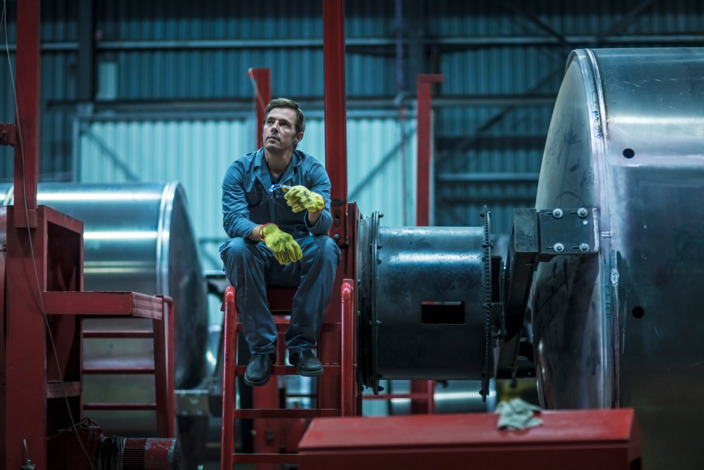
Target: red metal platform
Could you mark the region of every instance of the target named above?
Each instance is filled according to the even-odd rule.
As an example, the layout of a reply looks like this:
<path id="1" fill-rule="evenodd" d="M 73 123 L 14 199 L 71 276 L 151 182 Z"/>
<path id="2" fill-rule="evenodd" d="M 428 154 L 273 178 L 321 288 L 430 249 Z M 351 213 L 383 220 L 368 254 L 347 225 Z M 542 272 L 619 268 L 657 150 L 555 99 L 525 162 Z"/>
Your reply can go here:
<path id="1" fill-rule="evenodd" d="M 497 429 L 498 415 L 489 413 L 440 415 L 416 415 L 389 417 L 318 418 L 313 421 L 299 444 L 299 470 L 311 470 L 406 469 L 525 468 L 586 470 L 641 469 L 641 445 L 640 432 L 632 409 L 614 410 L 589 410 L 547 411 L 539 413 L 544 425 L 519 431 L 504 431 Z"/>

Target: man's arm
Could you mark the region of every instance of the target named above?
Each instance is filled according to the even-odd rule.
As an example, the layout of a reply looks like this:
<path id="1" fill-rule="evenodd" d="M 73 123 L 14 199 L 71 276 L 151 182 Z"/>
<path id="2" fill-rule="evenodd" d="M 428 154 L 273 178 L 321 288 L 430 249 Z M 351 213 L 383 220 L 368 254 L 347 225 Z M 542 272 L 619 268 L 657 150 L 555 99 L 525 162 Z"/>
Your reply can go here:
<path id="1" fill-rule="evenodd" d="M 307 211 L 307 219 L 309 226 L 314 226 L 320 218 L 321 216 L 323 211 L 319 211 Z"/>
<path id="2" fill-rule="evenodd" d="M 258 242 L 262 241 L 260 233 L 262 228 L 265 224 L 259 224 L 254 227 L 251 232 L 247 237 L 248 238 L 253 241 Z"/>
<path id="3" fill-rule="evenodd" d="M 230 238 L 245 237 L 255 240 L 251 237 L 256 237 L 258 242 L 258 231 L 257 224 L 249 220 L 249 212 L 245 192 L 243 188 L 243 171 L 240 165 L 233 163 L 228 169 L 223 180 L 222 189 L 222 199 L 223 227 L 225 231 Z"/>

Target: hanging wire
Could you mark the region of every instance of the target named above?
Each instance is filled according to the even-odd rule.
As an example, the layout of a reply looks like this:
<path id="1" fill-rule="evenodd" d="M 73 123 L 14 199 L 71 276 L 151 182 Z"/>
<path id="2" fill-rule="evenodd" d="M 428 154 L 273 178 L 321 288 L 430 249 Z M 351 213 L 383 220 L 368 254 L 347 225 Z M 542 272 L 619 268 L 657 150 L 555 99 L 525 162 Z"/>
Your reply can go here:
<path id="1" fill-rule="evenodd" d="M 93 461 L 80 438 L 74 417 L 68 399 L 68 395 L 62 372 L 54 339 L 52 334 L 43 296 L 32 238 L 27 202 L 26 185 L 22 185 L 24 200 L 24 212 L 31 257 L 33 261 L 35 280 L 42 314 L 45 322 L 47 333 L 56 364 L 60 382 L 64 390 L 64 399 L 68 415 L 79 444 L 90 465 L 92 466 Z M 11 82 L 14 101 L 14 110 L 17 133 L 17 149 L 20 155 L 22 181 L 26 183 L 26 169 L 22 130 L 19 111 L 14 73 L 10 56 L 7 21 L 7 0 L 3 0 L 3 5 L 2 18 L 0 18 L 0 22 L 5 31 L 4 38 L 5 48 L 9 69 L 9 75 Z"/>

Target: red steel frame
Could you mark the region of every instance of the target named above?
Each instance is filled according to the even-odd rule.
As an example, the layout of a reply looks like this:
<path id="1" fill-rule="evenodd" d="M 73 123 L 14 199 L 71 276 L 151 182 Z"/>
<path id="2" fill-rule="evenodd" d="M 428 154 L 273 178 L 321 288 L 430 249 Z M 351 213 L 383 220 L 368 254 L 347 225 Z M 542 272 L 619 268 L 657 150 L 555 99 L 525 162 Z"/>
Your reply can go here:
<path id="1" fill-rule="evenodd" d="M 266 407 L 255 402 L 252 409 L 236 408 L 236 378 L 244 374 L 246 366 L 238 363 L 238 335 L 242 330 L 235 298 L 235 289 L 231 286 L 227 287 L 223 303 L 224 317 L 223 409 L 221 436 L 221 469 L 232 469 L 233 463 L 256 463 L 258 468 L 275 468 L 282 463 L 298 463 L 296 447 L 305 430 L 307 420 L 318 417 L 352 416 L 356 413 L 355 378 L 355 329 L 356 305 L 353 280 L 345 279 L 342 286 L 341 323 L 332 322 L 326 317 L 322 330 L 329 340 L 341 340 L 342 348 L 341 356 L 335 364 L 323 360 L 325 376 L 338 379 L 343 385 L 335 407 L 324 407 L 319 404 L 317 408 L 307 409 L 284 409 L 279 406 L 279 397 L 266 403 Z M 255 443 L 255 453 L 235 453 L 235 421 L 237 419 L 254 419 L 255 423 L 265 421 L 264 427 L 256 428 L 258 434 L 262 433 L 262 440 Z M 284 318 L 277 317 L 276 321 L 279 338 L 276 363 L 272 367 L 272 376 L 297 374 L 294 366 L 283 365 L 284 353 L 283 337 L 289 322 Z M 288 313 L 295 289 L 269 288 L 268 293 L 272 313 Z M 253 389 L 256 397 L 257 390 L 271 386 L 277 392 L 277 380 L 271 380 L 266 386 Z M 319 403 L 324 391 L 319 380 L 317 398 Z M 280 425 L 280 421 L 289 421 L 290 425 Z M 271 435 L 270 442 L 266 442 L 266 435 Z M 325 345 L 322 337 L 319 348 Z M 283 434 L 278 431 L 285 430 Z"/>
<path id="2" fill-rule="evenodd" d="M 39 104 L 40 94 L 39 90 L 40 78 L 40 0 L 27 0 L 17 3 L 16 76 L 16 88 L 17 110 L 16 123 L 21 132 L 21 141 L 18 139 L 20 145 L 15 146 L 14 161 L 15 206 L 25 208 L 25 211 L 16 211 L 13 220 L 16 227 L 36 227 L 37 191 L 39 156 L 39 118 L 40 108 Z"/>
<path id="3" fill-rule="evenodd" d="M 333 223 L 330 233 L 341 249 L 342 257 L 332 295 L 326 314 L 330 321 L 340 321 L 341 310 L 336 306 L 342 305 L 343 279 L 356 279 L 357 267 L 357 228 L 358 212 L 356 204 L 348 202 L 346 118 L 344 7 L 344 0 L 323 0 L 323 29 L 325 140 L 326 169 L 331 181 L 331 207 Z M 336 405 L 342 393 L 352 393 L 355 397 L 354 414 L 361 411 L 361 396 L 356 385 L 356 375 L 348 378 L 348 383 L 355 384 L 351 389 L 341 390 L 342 383 L 331 377 L 322 376 L 319 381 L 320 392 L 319 403 L 321 407 L 330 407 Z M 325 347 L 318 351 L 322 361 L 329 361 L 346 353 L 340 350 L 341 344 L 332 340 L 322 341 Z"/>
<path id="4" fill-rule="evenodd" d="M 444 81 L 442 75 L 426 75 L 422 74 L 417 76 L 417 183 L 416 226 L 428 226 L 430 222 L 431 183 L 432 167 L 432 84 Z M 435 382 L 431 380 L 412 380 L 410 384 L 411 414 L 424 413 L 435 413 L 434 399 Z"/>
<path id="5" fill-rule="evenodd" d="M 159 433 L 164 437 L 173 437 L 173 303 L 170 298 L 125 292 L 83 292 L 83 223 L 46 206 L 37 206 L 37 191 L 39 156 L 40 0 L 18 1 L 16 67 L 17 116 L 15 126 L 4 124 L 0 129 L 0 144 L 14 146 L 14 206 L 8 206 L 0 218 L 7 235 L 6 263 L 2 263 L 3 284 L 0 288 L 6 295 L 0 325 L 5 325 L 0 345 L 0 378 L 0 403 L 2 419 L 0 426 L 0 452 L 3 468 L 18 469 L 30 460 L 40 470 L 59 463 L 48 455 L 47 435 L 50 428 L 68 428 L 83 418 L 82 379 L 82 317 L 89 315 L 113 315 L 151 318 L 154 322 L 156 407 Z M 85 446 L 77 438 L 71 441 L 77 455 Z M 91 455 L 80 463 L 92 468 Z M 169 314 L 163 313 L 166 304 Z"/>
<path id="6" fill-rule="evenodd" d="M 268 68 L 250 68 L 247 73 L 248 77 L 253 80 L 255 87 L 256 117 L 256 139 L 258 148 L 262 147 L 263 143 L 262 126 L 264 120 L 266 107 L 271 99 L 271 70 Z"/>
<path id="7" fill-rule="evenodd" d="M 430 207 L 432 164 L 432 107 L 431 103 L 432 91 L 432 84 L 444 81 L 442 75 L 422 75 L 417 76 L 417 191 L 416 226 L 428 226 L 430 222 Z"/>

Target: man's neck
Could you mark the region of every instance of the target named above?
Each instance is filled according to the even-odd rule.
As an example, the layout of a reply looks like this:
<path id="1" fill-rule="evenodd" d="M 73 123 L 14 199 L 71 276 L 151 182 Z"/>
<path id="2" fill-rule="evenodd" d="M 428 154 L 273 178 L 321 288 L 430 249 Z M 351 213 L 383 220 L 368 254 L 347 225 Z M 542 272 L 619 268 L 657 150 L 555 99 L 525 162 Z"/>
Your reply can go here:
<path id="1" fill-rule="evenodd" d="M 271 152 L 265 148 L 264 156 L 268 166 L 269 170 L 277 179 L 283 174 L 291 160 L 292 156 L 292 150 L 288 150 L 280 153 Z"/>

